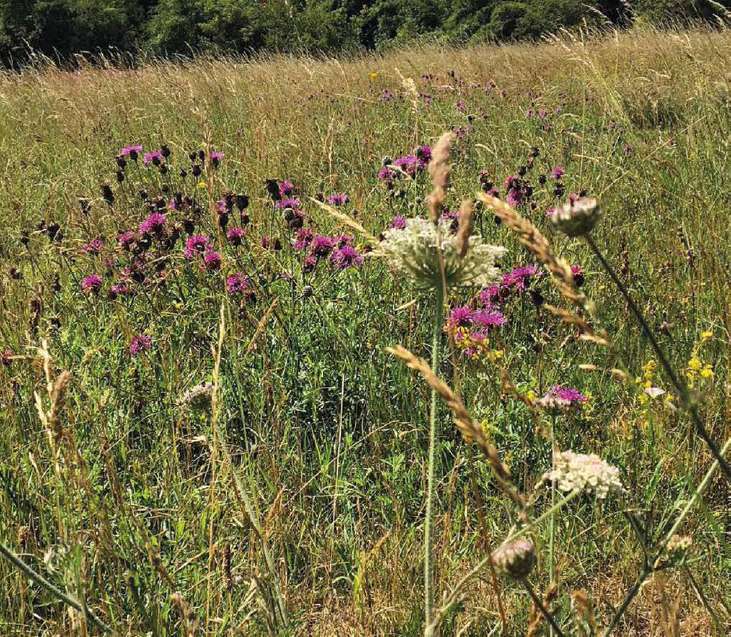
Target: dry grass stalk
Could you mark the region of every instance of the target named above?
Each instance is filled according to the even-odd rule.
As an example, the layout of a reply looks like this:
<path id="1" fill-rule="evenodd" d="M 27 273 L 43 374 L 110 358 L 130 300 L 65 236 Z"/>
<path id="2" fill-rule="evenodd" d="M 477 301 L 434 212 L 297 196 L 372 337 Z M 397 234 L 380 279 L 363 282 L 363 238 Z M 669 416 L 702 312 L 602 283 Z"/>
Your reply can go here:
<path id="1" fill-rule="evenodd" d="M 446 197 L 446 190 L 449 184 L 449 179 L 451 168 L 449 161 L 451 148 L 455 135 L 451 132 L 444 132 L 432 149 L 432 158 L 428 165 L 428 170 L 434 187 L 427 199 L 427 205 L 432 222 L 437 223 L 441 213 L 442 206 Z"/>
<path id="2" fill-rule="evenodd" d="M 480 425 L 472 419 L 461 399 L 454 393 L 448 385 L 432 372 L 428 363 L 405 348 L 399 345 L 392 348 L 387 348 L 387 351 L 403 361 L 410 368 L 420 373 L 429 386 L 444 400 L 453 415 L 455 424 L 466 442 L 476 444 L 484 454 L 494 474 L 499 487 L 507 495 L 523 510 L 526 505 L 526 500 L 513 483 L 509 470 L 500 459 L 497 449 L 490 442 Z"/>
<path id="3" fill-rule="evenodd" d="M 474 203 L 470 200 L 466 199 L 462 201 L 459 212 L 459 224 L 456 238 L 458 251 L 460 258 L 465 256 L 469 247 L 469 240 L 474 228 Z"/>
<path id="4" fill-rule="evenodd" d="M 593 316 L 594 306 L 590 299 L 576 289 L 570 266 L 553 252 L 549 242 L 536 226 L 501 199 L 480 192 L 477 196 L 507 227 L 517 233 L 519 240 L 548 270 L 555 286 L 561 295 L 572 304 Z M 604 334 L 598 335 L 585 319 L 568 310 L 546 305 L 545 308 L 563 321 L 575 326 L 581 330 L 583 340 L 589 340 L 602 345 L 608 344 Z"/>
<path id="5" fill-rule="evenodd" d="M 195 615 L 181 593 L 176 591 L 169 597 L 178 610 L 181 616 L 183 629 L 185 637 L 194 637 L 198 631 L 198 621 Z"/>

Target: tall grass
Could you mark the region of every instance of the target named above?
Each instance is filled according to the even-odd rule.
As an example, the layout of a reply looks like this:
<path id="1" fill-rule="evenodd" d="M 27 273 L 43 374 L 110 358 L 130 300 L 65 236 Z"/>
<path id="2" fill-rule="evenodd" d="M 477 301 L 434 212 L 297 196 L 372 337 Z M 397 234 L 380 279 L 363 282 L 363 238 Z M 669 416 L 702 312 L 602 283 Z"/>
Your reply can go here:
<path id="1" fill-rule="evenodd" d="M 429 354 L 435 302 L 370 256 L 360 268 L 303 273 L 297 253 L 262 249 L 261 236 L 292 237 L 266 193 L 266 179 L 290 179 L 300 187 L 308 224 L 329 235 L 361 228 L 376 239 L 396 215 L 422 215 L 432 185 L 426 174 L 399 181 L 391 192 L 375 177 L 384 158 L 403 154 L 451 129 L 458 129 L 445 207 L 453 209 L 478 189 L 480 170 L 499 188 L 539 148 L 530 176 L 536 207 L 520 211 L 545 233 L 556 259 L 583 267 L 585 285 L 572 299 L 541 280 L 535 289 L 547 302 L 535 305 L 527 293 L 513 300 L 483 355 L 470 360 L 453 340 L 433 371 L 450 410 L 459 404 L 480 444 L 468 445 L 437 402 L 432 541 L 434 612 L 443 634 L 537 634 L 548 629 L 543 608 L 567 634 L 723 635 L 729 619 L 728 487 L 654 352 L 588 245 L 555 234 L 543 211 L 582 189 L 600 200 L 605 215 L 591 236 L 649 323 L 721 452 L 728 450 L 730 225 L 731 39 L 726 31 L 637 31 L 586 40 L 566 36 L 544 44 L 462 49 L 426 47 L 346 60 L 275 57 L 150 64 L 139 69 L 89 68 L 71 73 L 50 66 L 0 77 L 0 221 L 0 432 L 0 634 L 93 634 L 101 624 L 121 634 L 219 634 L 417 635 L 423 632 L 423 541 L 429 434 L 429 389 L 385 349 L 402 344 L 413 362 Z M 121 186 L 114 179 L 117 149 L 138 141 L 148 150 L 167 143 L 178 168 L 197 147 L 226 153 L 218 170 L 207 169 L 196 188 L 207 209 L 197 227 L 223 246 L 214 203 L 226 189 L 250 195 L 247 246 L 223 249 L 223 274 L 201 274 L 174 251 L 168 284 L 123 303 L 80 293 L 81 279 L 104 262 L 79 252 L 85 242 L 135 226 L 146 216 L 136 190 L 191 182 L 131 164 Z M 558 448 L 597 453 L 619 468 L 628 496 L 623 503 L 582 498 L 528 501 L 532 522 L 516 526 L 533 539 L 540 560 L 525 583 L 500 578 L 490 558 L 511 532 L 520 506 L 506 493 L 502 462 L 520 491 L 529 495 L 551 465 L 550 424 L 535 402 L 555 384 L 577 386 L 589 399 L 580 409 L 554 423 Z M 475 212 L 475 232 L 507 248 L 504 270 L 536 260 L 485 204 Z M 257 300 L 240 304 L 224 292 L 224 275 L 240 269 L 251 275 Z M 308 200 L 320 193 L 348 192 L 347 223 Z M 684 562 L 656 563 L 673 535 L 692 536 L 693 546 Z M 536 180 L 558 164 L 566 168 L 562 198 Z M 192 406 L 179 398 L 201 382 L 211 382 L 213 401 Z M 554 588 L 543 559 L 555 511 Z M 153 337 L 151 351 L 131 357 L 130 338 L 143 332 Z M 471 302 L 473 293 L 449 291 L 450 306 Z M 111 207 L 100 196 L 100 184 L 110 183 L 117 199 Z M 50 242 L 48 226 L 56 222 L 64 239 Z M 64 377 L 63 400 L 53 399 L 54 382 Z M 362 253 L 370 241 L 360 232 L 355 244 Z"/>

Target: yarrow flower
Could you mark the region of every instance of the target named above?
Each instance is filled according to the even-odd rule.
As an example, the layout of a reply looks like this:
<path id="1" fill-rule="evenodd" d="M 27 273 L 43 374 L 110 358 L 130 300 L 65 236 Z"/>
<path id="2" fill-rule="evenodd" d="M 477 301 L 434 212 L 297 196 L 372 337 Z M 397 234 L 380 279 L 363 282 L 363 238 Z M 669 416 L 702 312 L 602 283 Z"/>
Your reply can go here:
<path id="1" fill-rule="evenodd" d="M 449 287 L 456 287 L 473 285 L 486 286 L 498 278 L 499 272 L 494 262 L 505 253 L 505 248 L 485 243 L 479 234 L 472 234 L 468 240 L 468 249 L 464 256 L 460 257 L 460 248 L 457 237 L 450 233 L 448 225 L 441 221 L 437 226 L 424 218 L 408 218 L 403 229 L 388 228 L 383 234 L 383 239 L 372 254 L 384 257 L 393 269 L 400 273 L 411 276 L 419 287 L 426 288 L 441 285 L 442 271 L 440 257 L 443 262 L 446 282 Z"/>
<path id="2" fill-rule="evenodd" d="M 552 410 L 565 410 L 573 408 L 577 408 L 587 401 L 587 397 L 577 389 L 560 385 L 556 385 L 549 390 L 545 395 L 536 401 L 536 404 L 543 409 Z"/>
<path id="3" fill-rule="evenodd" d="M 590 232 L 597 222 L 600 216 L 600 209 L 596 199 L 587 197 L 580 197 L 571 201 L 556 209 L 554 213 L 548 217 L 556 228 L 568 236 L 573 237 L 584 235 Z"/>
<path id="4" fill-rule="evenodd" d="M 143 352 L 148 351 L 152 348 L 152 340 L 149 335 L 142 334 L 135 336 L 130 340 L 129 351 L 132 356 L 137 356 Z"/>
<path id="5" fill-rule="evenodd" d="M 554 468 L 543 476 L 544 481 L 555 483 L 558 489 L 565 492 L 578 491 L 595 494 L 597 498 L 604 499 L 611 494 L 621 494 L 624 490 L 619 475 L 619 469 L 609 464 L 594 454 L 578 454 L 571 451 L 558 452 L 554 459 Z"/>
<path id="6" fill-rule="evenodd" d="M 81 288 L 83 292 L 88 293 L 98 293 L 102 285 L 103 281 L 102 277 L 97 274 L 92 274 L 83 278 L 81 284 Z"/>

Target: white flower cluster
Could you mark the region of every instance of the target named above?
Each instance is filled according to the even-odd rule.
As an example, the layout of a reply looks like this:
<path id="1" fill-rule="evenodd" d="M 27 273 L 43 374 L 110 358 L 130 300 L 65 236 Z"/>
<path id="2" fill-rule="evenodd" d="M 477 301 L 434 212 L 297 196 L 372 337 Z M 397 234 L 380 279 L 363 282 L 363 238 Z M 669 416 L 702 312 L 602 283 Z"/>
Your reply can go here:
<path id="1" fill-rule="evenodd" d="M 496 260 L 505 253 L 505 248 L 485 243 L 480 235 L 473 234 L 469 237 L 467 253 L 460 258 L 457 237 L 450 232 L 449 222 L 441 221 L 438 226 L 428 220 L 416 217 L 407 219 L 404 229 L 393 228 L 386 231 L 383 239 L 373 254 L 385 258 L 396 271 L 413 277 L 418 286 L 426 288 L 441 285 L 440 250 L 444 263 L 446 285 L 452 287 L 462 287 L 472 285 L 486 287 L 498 279 L 499 271 L 495 265 Z"/>
<path id="2" fill-rule="evenodd" d="M 619 470 L 594 454 L 578 454 L 570 451 L 556 453 L 555 460 L 555 468 L 544 475 L 544 480 L 555 483 L 558 489 L 565 492 L 580 491 L 591 493 L 595 493 L 597 498 L 604 499 L 611 493 L 621 494 L 624 490 L 619 477 Z"/>
<path id="3" fill-rule="evenodd" d="M 179 399 L 177 404 L 180 406 L 188 405 L 196 408 L 205 406 L 211 399 L 213 391 L 213 384 L 205 381 L 188 389 Z"/>

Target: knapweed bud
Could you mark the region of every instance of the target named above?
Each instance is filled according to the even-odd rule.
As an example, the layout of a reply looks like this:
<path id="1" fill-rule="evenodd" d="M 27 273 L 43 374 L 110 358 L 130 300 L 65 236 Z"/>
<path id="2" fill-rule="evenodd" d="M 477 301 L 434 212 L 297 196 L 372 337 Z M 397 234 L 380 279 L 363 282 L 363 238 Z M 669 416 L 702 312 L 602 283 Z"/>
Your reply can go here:
<path id="1" fill-rule="evenodd" d="M 535 548 L 533 543 L 530 539 L 524 538 L 523 537 L 504 545 L 495 550 L 492 555 L 493 562 L 497 570 L 510 576 L 516 579 L 522 579 L 528 576 L 536 563 Z"/>
<path id="2" fill-rule="evenodd" d="M 593 228 L 599 219 L 600 213 L 600 209 L 597 200 L 593 198 L 582 197 L 565 204 L 556 210 L 551 217 L 552 223 L 562 232 L 570 237 L 574 237 L 588 234 Z"/>

